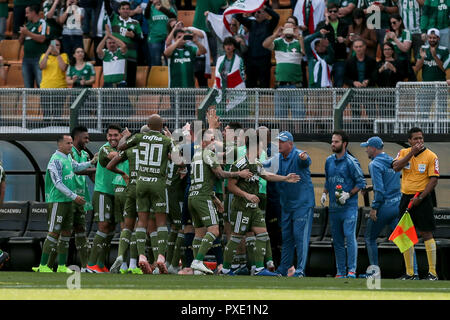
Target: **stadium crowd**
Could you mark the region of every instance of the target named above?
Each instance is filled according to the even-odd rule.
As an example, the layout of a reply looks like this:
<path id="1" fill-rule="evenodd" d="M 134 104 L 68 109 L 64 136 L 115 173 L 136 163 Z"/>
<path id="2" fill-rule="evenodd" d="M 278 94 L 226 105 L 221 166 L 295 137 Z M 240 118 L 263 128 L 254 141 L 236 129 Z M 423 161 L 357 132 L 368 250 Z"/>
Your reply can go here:
<path id="1" fill-rule="evenodd" d="M 91 87 L 95 79 L 94 65 L 103 67 L 104 87 L 136 87 L 136 67 L 169 65 L 169 87 L 207 87 L 211 72 L 211 66 L 216 66 L 215 78 L 230 77 L 227 87 L 271 88 L 271 66 L 275 65 L 275 88 L 362 87 L 393 87 L 400 80 L 416 81 L 418 72 L 421 81 L 445 81 L 449 62 L 449 0 L 377 1 L 344 1 L 306 0 L 292 1 L 284 8 L 292 12 L 285 22 L 273 7 L 279 7 L 279 1 L 268 1 L 257 11 L 251 14 L 234 14 L 227 32 L 221 15 L 234 0 L 197 1 L 192 25 L 185 25 L 178 17 L 179 10 L 192 8 L 190 2 L 167 0 L 134 0 L 130 1 L 102 0 L 61 0 L 31 1 L 13 0 L 13 39 L 18 39 L 24 46 L 22 71 L 25 87 L 57 88 L 76 87 Z M 8 2 L 0 2 L 0 38 L 5 38 Z M 94 45 L 93 56 L 84 51 L 83 39 L 90 39 Z M 240 77 L 232 76 L 238 69 Z"/>

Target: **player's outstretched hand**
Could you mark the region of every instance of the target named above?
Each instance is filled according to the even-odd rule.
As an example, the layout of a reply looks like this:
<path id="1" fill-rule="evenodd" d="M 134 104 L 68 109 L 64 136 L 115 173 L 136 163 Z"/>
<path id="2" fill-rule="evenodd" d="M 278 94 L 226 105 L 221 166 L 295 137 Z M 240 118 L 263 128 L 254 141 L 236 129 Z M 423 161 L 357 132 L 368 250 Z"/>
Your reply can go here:
<path id="1" fill-rule="evenodd" d="M 78 204 L 80 205 L 84 205 L 86 202 L 87 201 L 83 198 L 85 197 L 79 196 L 77 196 L 74 201 Z"/>
<path id="2" fill-rule="evenodd" d="M 286 182 L 292 183 L 296 183 L 301 180 L 300 176 L 294 173 L 289 173 L 286 177 Z"/>

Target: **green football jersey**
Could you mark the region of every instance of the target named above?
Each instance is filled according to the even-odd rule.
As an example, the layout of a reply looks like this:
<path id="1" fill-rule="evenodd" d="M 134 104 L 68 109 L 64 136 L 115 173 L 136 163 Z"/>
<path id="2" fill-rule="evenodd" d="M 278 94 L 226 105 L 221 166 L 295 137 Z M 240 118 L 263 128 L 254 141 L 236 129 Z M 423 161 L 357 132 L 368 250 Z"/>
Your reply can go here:
<path id="1" fill-rule="evenodd" d="M 302 81 L 302 71 L 300 66 L 302 58 L 301 51 L 301 47 L 299 41 L 295 39 L 293 41 L 289 42 L 282 38 L 278 38 L 274 40 L 274 47 L 276 62 L 276 68 L 275 73 L 276 81 L 296 82 L 297 83 Z"/>
<path id="2" fill-rule="evenodd" d="M 40 43 L 35 41 L 30 37 L 25 37 L 23 45 L 24 49 L 24 58 L 39 58 L 42 54 L 46 52 L 48 45 L 47 41 Z M 36 34 L 48 36 L 47 29 L 47 24 L 45 20 L 41 19 L 37 23 L 28 22 L 26 25 L 27 29 L 33 33 Z"/>
<path id="3" fill-rule="evenodd" d="M 213 188 L 216 180 L 216 176 L 212 169 L 217 168 L 219 164 L 218 160 L 214 152 L 208 149 L 200 149 L 200 148 L 195 151 L 192 161 L 190 179 L 191 177 L 191 185 L 189 191 L 189 198 L 198 198 L 202 197 L 210 198 L 214 193 Z"/>
<path id="4" fill-rule="evenodd" d="M 437 64 L 430 51 L 429 45 L 422 46 L 426 53 L 426 57 L 425 57 L 422 69 L 422 77 L 423 81 L 446 81 L 446 73 L 439 68 Z M 447 48 L 440 45 L 436 50 L 436 54 L 439 59 L 444 63 L 444 69 L 449 69 L 448 63 L 445 63 L 449 56 L 449 52 Z"/>
<path id="5" fill-rule="evenodd" d="M 129 174 L 128 172 L 127 174 L 129 175 L 130 179 L 129 185 L 136 185 L 136 183 L 138 175 L 139 164 L 137 160 L 138 155 L 138 151 L 139 152 L 137 147 L 131 147 L 123 151 L 119 152 L 119 155 L 122 161 L 128 161 Z M 122 171 L 126 172 L 125 170 Z"/>
<path id="6" fill-rule="evenodd" d="M 182 179 L 179 171 L 183 169 L 180 165 L 176 165 L 173 161 L 169 161 L 167 174 L 167 178 L 166 182 L 169 195 L 170 198 L 170 196 L 180 192 L 184 194 L 184 193 L 186 186 L 186 179 Z"/>
<path id="7" fill-rule="evenodd" d="M 60 162 L 61 166 L 62 182 L 67 188 L 73 192 L 75 192 L 75 181 L 74 176 L 75 176 L 72 165 L 72 158 L 70 154 L 66 157 L 62 156 L 59 152 L 55 152 L 50 159 L 49 164 L 56 160 Z M 59 190 L 55 186 L 51 177 L 50 171 L 47 167 L 45 178 L 45 200 L 47 203 L 60 202 L 71 202 L 72 198 L 68 197 Z"/>
<path id="8" fill-rule="evenodd" d="M 111 24 L 112 34 L 126 44 L 128 50 L 126 54 L 126 58 L 135 62 L 137 58 L 137 46 L 138 40 L 143 38 L 142 30 L 139 21 L 131 18 L 131 17 L 127 20 L 123 20 L 120 16 L 115 13 L 111 17 Z M 134 38 L 126 37 L 125 35 L 127 31 L 131 31 L 135 34 Z"/>
<path id="9" fill-rule="evenodd" d="M 144 180 L 151 178 L 166 178 L 167 168 L 169 159 L 168 156 L 175 148 L 172 140 L 160 132 L 156 131 L 150 131 L 143 134 L 136 134 L 129 138 L 126 142 L 128 148 L 136 146 L 138 150 L 138 179 Z"/>
<path id="10" fill-rule="evenodd" d="M 246 179 L 241 178 L 237 178 L 237 187 L 243 191 L 250 194 L 257 195 L 260 187 L 259 183 L 262 166 L 259 162 L 251 165 L 246 155 L 234 163 L 231 167 L 230 172 L 238 172 L 247 169 L 254 175 L 250 178 Z M 247 204 L 250 203 L 247 199 L 237 196 L 233 197 L 233 203 L 242 206 L 247 207 Z"/>
<path id="11" fill-rule="evenodd" d="M 85 210 L 91 210 L 92 206 L 90 194 L 88 191 L 88 187 L 86 181 L 86 177 L 85 175 L 81 175 L 75 174 L 75 192 L 76 194 L 85 198 L 86 202 L 85 207 L 84 205 Z M 89 155 L 86 151 L 83 150 L 82 149 L 80 153 L 73 145 L 72 150 L 72 155 L 71 153 L 73 160 L 74 160 L 79 163 L 86 162 L 90 160 L 90 156 Z"/>
<path id="12" fill-rule="evenodd" d="M 128 160 L 121 162 L 117 165 L 118 169 L 124 171 L 128 176 L 130 172 L 129 164 Z M 126 182 L 125 181 L 122 177 L 121 175 L 117 174 L 113 181 L 113 184 L 116 186 L 126 186 Z"/>
<path id="13" fill-rule="evenodd" d="M 169 58 L 169 88 L 195 88 L 194 69 L 195 61 L 197 50 L 197 48 L 186 44 L 183 48 L 179 49 L 175 49 L 172 54 Z"/>
<path id="14" fill-rule="evenodd" d="M 103 63 L 103 67 L 104 83 L 118 83 L 126 79 L 126 58 L 119 47 L 114 53 L 104 47 L 103 52 L 104 52 Z"/>
<path id="15" fill-rule="evenodd" d="M 113 181 L 117 174 L 105 168 L 111 159 L 107 158 L 109 153 L 118 151 L 116 149 L 111 147 L 109 143 L 105 143 L 99 150 L 99 156 L 97 164 L 95 179 L 95 184 L 94 191 L 98 191 L 107 194 L 114 195 L 114 188 Z"/>
<path id="16" fill-rule="evenodd" d="M 77 76 L 77 79 L 75 83 L 74 82 L 74 87 L 79 87 L 81 86 L 80 81 L 83 80 L 88 81 L 93 75 L 95 78 L 96 74 L 95 69 L 91 63 L 87 62 L 86 62 L 81 70 L 79 70 L 74 66 L 70 65 L 67 70 L 66 75 L 69 77 Z M 88 86 L 92 88 L 92 85 Z"/>
<path id="17" fill-rule="evenodd" d="M 151 10 L 150 16 L 147 20 L 149 28 L 148 38 L 148 42 L 155 43 L 164 41 L 167 37 L 168 32 L 167 29 L 167 25 L 169 17 L 162 12 L 156 9 L 156 8 L 152 3 L 150 11 Z M 172 7 L 169 9 L 172 13 L 177 14 L 174 8 Z"/>

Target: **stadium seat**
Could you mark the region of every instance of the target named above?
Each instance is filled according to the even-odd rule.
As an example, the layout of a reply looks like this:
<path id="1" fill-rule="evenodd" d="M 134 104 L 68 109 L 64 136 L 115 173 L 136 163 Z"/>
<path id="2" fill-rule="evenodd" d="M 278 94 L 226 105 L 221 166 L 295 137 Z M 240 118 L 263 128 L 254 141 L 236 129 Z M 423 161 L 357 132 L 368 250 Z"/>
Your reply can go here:
<path id="1" fill-rule="evenodd" d="M 146 87 L 147 83 L 147 80 L 149 72 L 149 67 L 147 66 L 139 66 L 137 67 L 136 78 L 136 87 L 141 88 L 142 88 Z"/>
<path id="2" fill-rule="evenodd" d="M 328 212 L 327 207 L 315 207 L 311 232 L 310 239 L 311 242 L 316 241 L 320 241 L 323 237 L 327 226 Z"/>
<path id="3" fill-rule="evenodd" d="M 178 21 L 182 21 L 185 27 L 188 27 L 193 25 L 193 23 L 195 12 L 194 10 L 179 10 L 177 15 Z"/>
<path id="4" fill-rule="evenodd" d="M 4 203 L 0 208 L 0 244 L 8 241 L 12 237 L 17 237 L 22 236 L 25 230 L 26 225 L 28 217 L 29 205 L 28 201 L 10 201 Z"/>
<path id="5" fill-rule="evenodd" d="M 93 85 L 93 88 L 100 88 L 104 85 L 103 84 L 102 78 L 103 80 L 102 66 L 95 66 L 94 68 L 96 73 L 96 77 L 95 81 Z"/>
<path id="6" fill-rule="evenodd" d="M 150 70 L 150 71 L 147 82 L 147 87 L 152 88 L 167 88 L 168 86 L 168 67 L 166 66 L 152 66 Z"/>
<path id="7" fill-rule="evenodd" d="M 5 86 L 7 87 L 14 88 L 23 88 L 24 86 L 24 81 L 22 75 L 22 65 L 20 64 L 12 64 L 8 69 L 7 77 L 6 78 L 6 82 Z"/>
<path id="8" fill-rule="evenodd" d="M 5 63 L 13 64 L 14 63 L 20 63 L 20 56 L 19 56 L 21 49 L 21 45 L 19 41 L 20 40 L 11 40 L 5 39 L 0 42 L 0 51 L 1 55 L 3 58 Z"/>
<path id="9" fill-rule="evenodd" d="M 286 21 L 288 17 L 292 15 L 292 10 L 290 9 L 275 9 L 276 12 L 280 15 L 280 19 L 278 24 L 275 30 L 280 27 L 283 26 Z"/>
<path id="10" fill-rule="evenodd" d="M 38 264 L 41 253 L 41 246 L 47 235 L 48 230 L 47 213 L 48 204 L 44 202 L 33 202 L 30 203 L 28 222 L 23 236 L 10 238 L 8 243 L 11 256 L 15 257 L 11 262 L 11 268 L 18 270 L 29 271 L 31 267 Z"/>

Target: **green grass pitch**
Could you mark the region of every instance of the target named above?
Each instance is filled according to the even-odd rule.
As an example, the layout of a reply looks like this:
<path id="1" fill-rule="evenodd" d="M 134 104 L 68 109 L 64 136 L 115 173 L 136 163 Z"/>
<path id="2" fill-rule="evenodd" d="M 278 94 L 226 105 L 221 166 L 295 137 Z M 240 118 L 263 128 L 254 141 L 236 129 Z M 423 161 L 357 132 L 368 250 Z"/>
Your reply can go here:
<path id="1" fill-rule="evenodd" d="M 237 300 L 241 299 L 264 300 L 301 300 L 305 299 L 320 300 L 348 299 L 355 300 L 394 300 L 450 300 L 450 281 L 404 281 L 388 279 L 381 279 L 380 289 L 368 289 L 366 279 L 303 278 L 288 278 L 237 276 L 233 277 L 215 276 L 148 275 L 92 274 L 80 274 L 80 290 L 69 290 L 66 283 L 70 275 L 62 274 L 41 274 L 29 272 L 11 272 L 1 271 L 0 276 L 0 300 L 31 299 L 40 299 L 49 300 L 53 299 L 88 300 L 102 299 L 121 300 L 131 299 L 196 300 Z"/>

